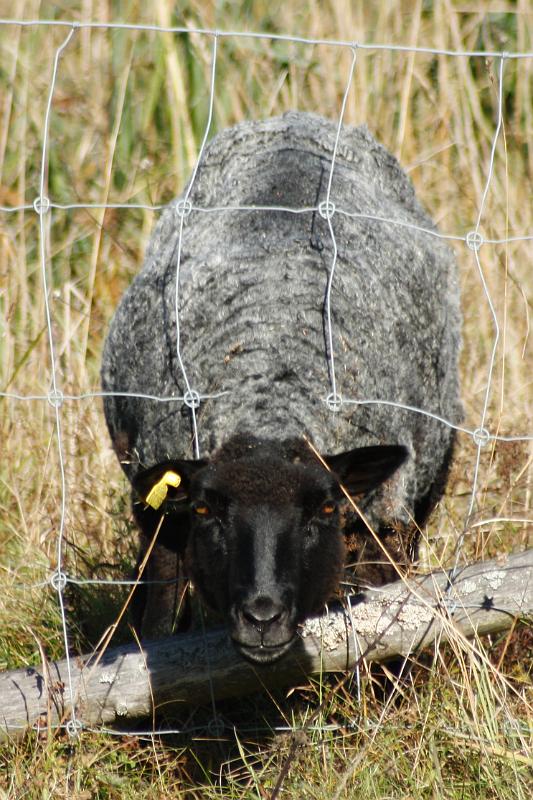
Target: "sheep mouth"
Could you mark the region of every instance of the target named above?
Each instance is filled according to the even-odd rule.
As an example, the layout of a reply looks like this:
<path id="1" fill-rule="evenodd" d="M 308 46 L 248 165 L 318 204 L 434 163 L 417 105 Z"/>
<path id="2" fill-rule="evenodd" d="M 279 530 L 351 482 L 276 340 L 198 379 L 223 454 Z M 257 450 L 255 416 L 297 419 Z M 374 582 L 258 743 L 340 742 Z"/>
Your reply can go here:
<path id="1" fill-rule="evenodd" d="M 233 638 L 233 643 L 240 654 L 250 661 L 256 664 L 268 664 L 278 660 L 291 648 L 297 636 L 293 636 L 290 640 L 279 645 L 264 645 L 266 644 L 250 645 L 244 644 Z"/>

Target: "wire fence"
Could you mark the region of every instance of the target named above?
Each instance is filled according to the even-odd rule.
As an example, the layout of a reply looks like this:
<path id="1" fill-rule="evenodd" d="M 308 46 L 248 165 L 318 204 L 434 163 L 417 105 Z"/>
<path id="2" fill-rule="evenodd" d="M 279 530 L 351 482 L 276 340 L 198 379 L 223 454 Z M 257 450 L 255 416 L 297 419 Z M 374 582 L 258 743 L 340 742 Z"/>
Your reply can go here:
<path id="1" fill-rule="evenodd" d="M 126 203 L 58 203 L 48 193 L 47 182 L 48 166 L 51 148 L 50 131 L 53 102 L 62 60 L 68 57 L 69 47 L 83 28 L 115 29 L 201 36 L 210 43 L 210 72 L 207 122 L 198 155 L 186 193 L 175 208 L 179 234 L 176 261 L 176 292 L 175 299 L 177 358 L 186 390 L 182 397 L 123 393 L 117 394 L 148 399 L 155 402 L 185 405 L 190 409 L 195 457 L 200 457 L 198 433 L 198 409 L 207 400 L 215 402 L 221 394 L 206 394 L 191 383 L 181 347 L 180 312 L 180 277 L 182 236 L 190 212 L 206 214 L 234 212 L 253 213 L 276 211 L 294 214 L 318 213 L 327 222 L 332 248 L 332 256 L 325 299 L 325 322 L 328 344 L 325 355 L 329 361 L 330 385 L 320 398 L 334 415 L 343 406 L 383 405 L 430 417 L 470 438 L 475 451 L 475 467 L 471 482 L 469 503 L 450 576 L 451 585 L 458 569 L 465 535 L 473 524 L 479 526 L 482 522 L 471 523 L 477 496 L 482 451 L 492 442 L 533 442 L 533 433 L 526 431 L 503 435 L 490 427 L 488 409 L 501 330 L 484 272 L 481 255 L 488 246 L 533 241 L 533 232 L 525 230 L 522 235 L 487 237 L 483 232 L 487 200 L 491 187 L 495 157 L 501 138 L 504 119 L 503 87 L 506 64 L 515 59 L 533 59 L 533 53 L 440 50 L 430 48 L 305 38 L 262 33 L 107 23 L 73 23 L 58 21 L 23 21 L 0 20 L 0 26 L 50 26 L 65 30 L 64 39 L 55 51 L 42 130 L 39 195 L 31 203 L 0 207 L 2 215 L 22 212 L 36 213 L 39 221 L 39 262 L 50 362 L 50 391 L 45 394 L 0 393 L 1 398 L 18 402 L 39 401 L 49 404 L 53 409 L 59 472 L 60 523 L 57 532 L 56 556 L 57 568 L 47 581 L 32 585 L 43 588 L 50 584 L 56 593 L 60 609 L 69 678 L 68 692 L 73 712 L 65 728 L 72 735 L 77 737 L 84 725 L 76 710 L 69 651 L 69 622 L 65 599 L 67 584 L 132 585 L 135 581 L 124 580 L 90 579 L 65 572 L 66 520 L 68 493 L 66 474 L 67 460 L 61 410 L 66 403 L 103 398 L 107 394 L 99 391 L 74 394 L 63 391 L 59 372 L 53 314 L 50 302 L 51 289 L 48 271 L 51 244 L 47 232 L 49 218 L 56 211 L 70 211 L 78 209 L 112 209 L 161 211 L 165 206 L 160 204 Z M 480 416 L 473 425 L 459 425 L 428 410 L 374 397 L 356 398 L 341 396 L 337 391 L 332 304 L 332 290 L 337 258 L 335 218 L 338 214 L 365 219 L 379 226 L 398 226 L 440 239 L 463 244 L 474 264 L 481 289 L 492 319 L 494 336 L 488 361 Z M 383 50 L 443 56 L 456 59 L 493 58 L 498 66 L 498 107 L 482 199 L 470 229 L 465 235 L 438 232 L 384 217 L 355 213 L 336 204 L 332 189 L 338 143 L 360 51 Z M 348 51 L 351 59 L 338 120 L 337 132 L 327 187 L 326 200 L 315 207 L 287 208 L 272 206 L 254 206 L 198 207 L 191 204 L 189 198 L 205 148 L 212 131 L 213 111 L 217 88 L 218 45 L 220 41 L 246 37 L 272 41 L 279 40 L 311 46 L 327 45 Z M 520 523 L 532 522 L 528 516 L 492 518 L 488 522 L 511 520 Z M 192 733 L 188 730 L 168 730 L 157 733 Z M 213 713 L 217 719 L 216 702 L 212 695 Z"/>

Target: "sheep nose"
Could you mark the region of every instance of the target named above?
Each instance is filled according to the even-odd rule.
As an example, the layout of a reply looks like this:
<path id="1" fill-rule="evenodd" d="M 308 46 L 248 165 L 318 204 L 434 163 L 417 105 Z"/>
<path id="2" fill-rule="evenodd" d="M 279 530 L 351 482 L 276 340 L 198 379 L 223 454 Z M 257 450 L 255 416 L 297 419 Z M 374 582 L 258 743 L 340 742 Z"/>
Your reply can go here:
<path id="1" fill-rule="evenodd" d="M 259 596 L 253 600 L 243 603 L 241 609 L 241 613 L 244 619 L 260 631 L 264 631 L 282 618 L 286 610 L 283 604 L 265 596 Z"/>

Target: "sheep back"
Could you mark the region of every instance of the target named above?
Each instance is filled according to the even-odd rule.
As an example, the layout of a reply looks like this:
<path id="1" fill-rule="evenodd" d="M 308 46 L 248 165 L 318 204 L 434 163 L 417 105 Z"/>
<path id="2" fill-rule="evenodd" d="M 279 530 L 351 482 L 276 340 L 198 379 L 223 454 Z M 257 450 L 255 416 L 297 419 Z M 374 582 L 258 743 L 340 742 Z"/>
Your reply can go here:
<path id="1" fill-rule="evenodd" d="M 182 398 L 187 388 L 178 357 L 175 314 L 178 249 L 180 353 L 190 387 L 204 395 L 219 395 L 202 402 L 197 414 L 199 454 L 208 457 L 233 435 L 246 432 L 271 440 L 308 437 L 319 451 L 330 454 L 369 444 L 402 443 L 413 456 L 399 472 L 392 513 L 406 520 L 417 504 L 431 494 L 450 452 L 453 430 L 424 415 L 384 405 L 344 403 L 334 412 L 325 401 L 332 389 L 324 297 L 337 249 L 331 292 L 331 317 L 337 393 L 346 401 L 383 400 L 420 408 L 456 423 L 459 418 L 457 359 L 459 344 L 459 304 L 454 257 L 442 239 L 404 225 L 436 229 L 416 199 L 412 185 L 393 156 L 373 138 L 365 126 L 341 128 L 330 192 L 335 208 L 330 224 L 316 209 L 326 198 L 338 125 L 313 114 L 292 112 L 261 122 L 245 122 L 217 135 L 206 147 L 188 198 L 194 209 L 184 218 L 181 238 L 177 206 L 182 196 L 165 208 L 154 229 L 143 266 L 124 296 L 112 321 L 103 356 L 103 390 Z M 166 459 L 192 457 L 191 414 L 181 401 L 163 403 L 138 398 L 106 397 L 104 405 L 110 433 L 125 472 L 131 481 L 139 470 Z M 309 209 L 298 214 L 283 210 L 234 210 L 234 206 Z M 392 219 L 401 225 L 369 218 Z M 376 509 L 386 501 L 375 499 Z"/>

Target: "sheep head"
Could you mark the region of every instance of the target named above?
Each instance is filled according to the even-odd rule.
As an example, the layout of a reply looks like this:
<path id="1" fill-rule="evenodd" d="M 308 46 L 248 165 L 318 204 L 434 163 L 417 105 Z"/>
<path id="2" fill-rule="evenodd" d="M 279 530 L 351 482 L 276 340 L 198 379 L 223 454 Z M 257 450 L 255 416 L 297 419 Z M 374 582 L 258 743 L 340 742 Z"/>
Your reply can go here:
<path id="1" fill-rule="evenodd" d="M 363 447 L 323 459 L 327 468 L 315 458 L 305 458 L 271 442 L 255 442 L 247 447 L 221 449 L 210 461 L 167 461 L 139 475 L 135 484 L 138 491 L 145 500 L 154 488 L 163 513 L 174 514 L 181 524 L 185 507 L 188 515 L 187 561 L 189 573 L 203 600 L 227 619 L 234 644 L 243 656 L 257 663 L 269 663 L 283 655 L 294 641 L 298 624 L 321 609 L 336 593 L 344 566 L 345 546 L 339 511 L 344 489 L 353 496 L 371 491 L 388 478 L 406 458 L 407 450 L 400 445 Z"/>

